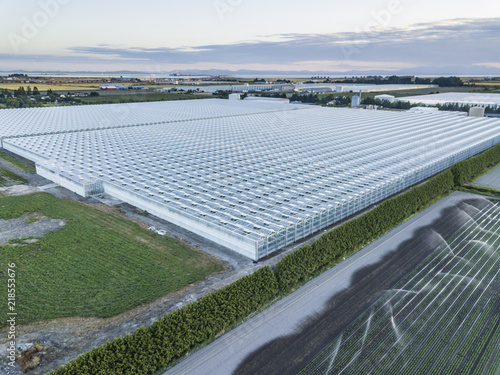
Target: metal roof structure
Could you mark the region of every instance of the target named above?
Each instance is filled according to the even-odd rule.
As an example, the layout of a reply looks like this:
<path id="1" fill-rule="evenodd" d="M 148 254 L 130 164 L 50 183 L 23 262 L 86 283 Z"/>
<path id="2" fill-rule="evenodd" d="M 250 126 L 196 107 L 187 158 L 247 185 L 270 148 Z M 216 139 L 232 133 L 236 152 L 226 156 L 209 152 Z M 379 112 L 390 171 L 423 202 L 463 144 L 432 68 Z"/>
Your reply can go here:
<path id="1" fill-rule="evenodd" d="M 200 100 L 199 105 L 205 108 L 205 118 L 121 127 L 75 131 L 71 118 L 66 119 L 69 130 L 42 135 L 13 137 L 4 140 L 4 148 L 36 162 L 38 173 L 83 195 L 104 191 L 120 199 L 201 235 L 255 260 L 259 259 L 347 217 L 500 142 L 500 119 L 414 114 L 407 112 L 370 111 L 275 104 L 273 111 L 267 103 L 209 100 Z M 227 109 L 228 116 L 220 116 L 221 106 Z M 299 110 L 283 110 L 283 108 L 303 108 Z M 141 118 L 135 112 L 130 118 Z M 208 107 L 213 102 L 213 114 Z"/>

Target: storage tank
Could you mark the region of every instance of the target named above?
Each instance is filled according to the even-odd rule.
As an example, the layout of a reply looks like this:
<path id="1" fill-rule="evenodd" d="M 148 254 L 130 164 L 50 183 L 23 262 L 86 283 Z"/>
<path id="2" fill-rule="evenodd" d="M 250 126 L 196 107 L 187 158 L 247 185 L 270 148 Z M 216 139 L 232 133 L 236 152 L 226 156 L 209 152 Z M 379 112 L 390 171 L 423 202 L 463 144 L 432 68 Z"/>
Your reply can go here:
<path id="1" fill-rule="evenodd" d="M 360 105 L 361 103 L 361 97 L 359 95 L 355 95 L 352 97 L 351 106 L 351 107 L 355 107 Z"/>

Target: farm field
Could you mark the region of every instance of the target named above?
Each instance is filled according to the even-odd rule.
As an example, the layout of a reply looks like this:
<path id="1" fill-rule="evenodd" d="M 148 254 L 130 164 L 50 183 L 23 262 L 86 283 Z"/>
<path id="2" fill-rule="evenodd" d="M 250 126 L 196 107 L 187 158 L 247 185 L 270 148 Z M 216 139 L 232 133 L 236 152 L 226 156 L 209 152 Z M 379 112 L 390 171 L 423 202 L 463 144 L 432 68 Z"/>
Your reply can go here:
<path id="1" fill-rule="evenodd" d="M 47 83 L 21 83 L 18 82 L 14 83 L 0 83 L 0 89 L 16 90 L 21 86 L 25 87 L 30 86 L 33 90 L 33 87 L 37 87 L 40 92 L 43 93 L 50 89 L 53 91 L 60 91 L 64 93 L 68 91 L 84 91 L 88 90 L 93 91 L 98 91 L 100 83 L 57 83 L 53 84 Z"/>
<path id="2" fill-rule="evenodd" d="M 370 373 L 399 374 L 422 374 L 433 373 L 454 374 L 458 373 L 497 374 L 500 368 L 500 297 L 498 293 L 500 278 L 500 201 L 484 199 L 486 203 L 479 207 L 465 203 L 461 214 L 467 222 L 447 241 L 441 237 L 441 244 L 410 273 L 390 289 L 334 340 L 312 361 L 299 374 L 366 374 Z"/>
<path id="3" fill-rule="evenodd" d="M 419 95 L 426 95 L 436 93 L 461 92 L 478 92 L 483 93 L 484 87 L 472 87 L 465 86 L 461 87 L 441 87 L 424 89 L 406 90 L 401 90 L 390 92 L 381 92 L 377 93 L 373 92 L 367 96 L 373 96 L 381 94 L 385 94 L 392 95 L 396 97 L 414 96 Z"/>
<path id="4" fill-rule="evenodd" d="M 151 91 L 135 91 L 131 92 L 123 90 L 123 92 L 115 92 L 117 91 L 109 92 L 99 92 L 100 96 L 96 97 L 87 97 L 81 98 L 83 104 L 109 104 L 114 103 L 137 102 L 159 101 L 172 100 L 187 100 L 192 99 L 215 98 L 210 94 L 188 94 L 166 93 Z"/>
<path id="5" fill-rule="evenodd" d="M 117 215 L 100 211 L 78 202 L 58 199 L 48 193 L 37 193 L 23 196 L 0 198 L 0 219 L 6 220 L 24 217 L 29 214 L 41 215 L 48 218 L 65 220 L 65 225 L 58 230 L 49 232 L 35 242 L 19 245 L 19 241 L 13 241 L 8 245 L 0 246 L 0 264 L 15 263 L 17 272 L 17 307 L 19 324 L 65 317 L 107 317 L 114 316 L 137 306 L 151 301 L 222 270 L 223 266 L 217 261 L 205 254 L 190 248 L 178 242 L 142 228 L 137 224 Z M 7 311 L 7 298 L 2 298 L 0 309 Z M 5 283 L 6 273 L 0 272 L 1 283 Z"/>
<path id="6" fill-rule="evenodd" d="M 467 82 L 464 84 L 471 86 L 473 85 L 478 86 L 487 86 L 500 87 L 500 81 L 469 81 L 471 82 Z"/>

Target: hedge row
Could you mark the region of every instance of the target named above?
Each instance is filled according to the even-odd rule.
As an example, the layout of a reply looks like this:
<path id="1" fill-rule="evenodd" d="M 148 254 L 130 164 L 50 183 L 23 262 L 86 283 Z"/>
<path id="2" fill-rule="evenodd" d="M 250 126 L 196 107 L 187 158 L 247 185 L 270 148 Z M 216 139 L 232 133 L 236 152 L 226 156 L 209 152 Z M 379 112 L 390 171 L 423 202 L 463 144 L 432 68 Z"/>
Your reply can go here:
<path id="1" fill-rule="evenodd" d="M 53 375 L 110 374 L 150 374 L 163 368 L 185 355 L 198 345 L 219 335 L 262 307 L 276 297 L 278 292 L 278 285 L 273 271 L 267 266 L 258 270 L 251 275 L 244 277 L 225 287 L 210 294 L 197 301 L 171 313 L 156 322 L 150 327 L 142 327 L 137 330 L 133 334 L 118 338 L 86 353 L 64 366 L 52 372 Z"/>
<path id="2" fill-rule="evenodd" d="M 500 143 L 499 145 L 494 146 L 482 153 L 469 159 L 456 163 L 451 169 L 455 179 L 455 185 L 458 186 L 462 185 L 466 182 L 471 181 L 480 174 L 487 169 L 494 166 L 500 162 Z"/>
<path id="3" fill-rule="evenodd" d="M 275 272 L 282 292 L 289 292 L 299 285 L 339 262 L 345 256 L 365 246 L 400 224 L 406 219 L 419 211 L 430 202 L 454 188 L 454 177 L 449 169 L 431 179 L 426 183 L 416 187 L 403 194 L 382 203 L 377 207 L 356 219 L 351 220 L 318 238 L 311 246 L 307 245 L 300 248 L 284 257 L 277 266 Z"/>

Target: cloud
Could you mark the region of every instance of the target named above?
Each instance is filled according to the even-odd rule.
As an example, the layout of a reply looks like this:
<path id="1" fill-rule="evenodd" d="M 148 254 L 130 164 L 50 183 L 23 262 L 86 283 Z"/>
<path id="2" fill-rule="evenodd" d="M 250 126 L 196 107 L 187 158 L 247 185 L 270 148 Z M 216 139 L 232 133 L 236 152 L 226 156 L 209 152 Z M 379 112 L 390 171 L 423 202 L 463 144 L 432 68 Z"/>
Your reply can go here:
<path id="1" fill-rule="evenodd" d="M 477 63 L 473 65 L 478 66 L 482 66 L 491 68 L 495 68 L 500 69 L 500 62 L 485 62 L 483 63 Z"/>
<path id="2" fill-rule="evenodd" d="M 44 57 L 51 60 L 60 60 L 76 59 L 83 61 L 95 62 L 101 60 L 136 63 L 141 62 L 148 64 L 164 66 L 187 66 L 228 65 L 240 68 L 265 65 L 273 66 L 288 70 L 297 68 L 314 70 L 314 66 L 322 66 L 316 70 L 348 71 L 351 67 L 360 70 L 395 70 L 403 68 L 424 67 L 468 66 L 498 67 L 498 63 L 487 63 L 491 61 L 498 61 L 498 52 L 496 46 L 500 45 L 500 18 L 490 18 L 488 19 L 460 19 L 431 23 L 416 24 L 405 28 L 372 27 L 368 32 L 363 31 L 328 34 L 288 34 L 272 35 L 253 41 L 221 45 L 188 46 L 181 48 L 145 48 L 133 46 L 112 46 L 106 45 L 69 47 L 64 55 L 57 57 Z"/>

